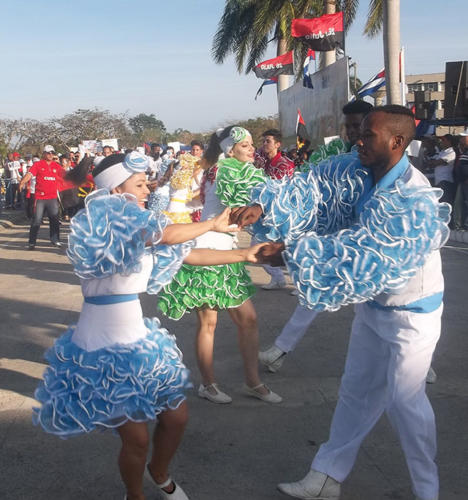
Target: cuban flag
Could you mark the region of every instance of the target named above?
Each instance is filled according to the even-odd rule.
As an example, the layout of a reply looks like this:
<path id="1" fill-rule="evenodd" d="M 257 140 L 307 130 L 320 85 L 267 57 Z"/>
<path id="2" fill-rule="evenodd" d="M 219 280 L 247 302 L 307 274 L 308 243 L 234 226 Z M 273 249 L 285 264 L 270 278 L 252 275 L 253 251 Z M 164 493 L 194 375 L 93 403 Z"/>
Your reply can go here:
<path id="1" fill-rule="evenodd" d="M 307 55 L 304 61 L 303 70 L 303 86 L 312 89 L 314 88 L 313 85 L 312 81 L 310 68 L 310 64 L 312 60 L 315 60 L 315 51 L 310 49 L 309 49 L 307 53 Z"/>
<path id="2" fill-rule="evenodd" d="M 257 100 L 258 96 L 262 94 L 263 88 L 265 85 L 269 85 L 276 84 L 278 81 L 278 77 L 273 77 L 273 78 L 266 80 L 262 83 L 255 96 L 255 100 Z"/>
<path id="3" fill-rule="evenodd" d="M 385 70 L 384 68 L 371 79 L 357 90 L 357 94 L 358 98 L 362 98 L 368 95 L 372 95 L 374 93 L 380 88 L 385 85 Z"/>

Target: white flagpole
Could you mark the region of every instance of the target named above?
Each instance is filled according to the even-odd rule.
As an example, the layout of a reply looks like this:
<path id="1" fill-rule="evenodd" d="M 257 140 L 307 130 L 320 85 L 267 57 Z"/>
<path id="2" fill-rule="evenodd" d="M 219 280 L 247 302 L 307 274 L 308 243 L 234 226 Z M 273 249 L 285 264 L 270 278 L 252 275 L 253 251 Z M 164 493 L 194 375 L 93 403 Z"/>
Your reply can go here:
<path id="1" fill-rule="evenodd" d="M 405 61 L 405 49 L 406 48 L 402 47 L 400 53 L 400 70 L 401 92 L 402 97 L 401 101 L 403 106 L 407 106 L 406 95 L 406 82 Z"/>

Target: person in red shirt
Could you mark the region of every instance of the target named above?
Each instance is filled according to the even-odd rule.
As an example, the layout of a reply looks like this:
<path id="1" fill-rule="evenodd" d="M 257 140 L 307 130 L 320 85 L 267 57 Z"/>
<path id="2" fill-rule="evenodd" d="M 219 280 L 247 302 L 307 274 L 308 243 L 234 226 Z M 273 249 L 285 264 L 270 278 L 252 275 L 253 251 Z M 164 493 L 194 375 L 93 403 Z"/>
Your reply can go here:
<path id="1" fill-rule="evenodd" d="M 255 164 L 258 168 L 262 168 L 269 177 L 276 180 L 280 180 L 284 178 L 290 178 L 294 175 L 295 164 L 291 159 L 283 155 L 280 150 L 282 138 L 280 130 L 275 129 L 269 129 L 262 134 L 263 142 L 262 146 L 255 156 Z M 287 285 L 281 267 L 274 267 L 264 263 L 263 268 L 271 277 L 271 282 L 261 287 L 266 290 L 272 290 L 284 288 Z"/>
<path id="2" fill-rule="evenodd" d="M 59 209 L 59 204 L 57 196 L 57 192 L 62 181 L 62 166 L 52 160 L 55 153 L 53 146 L 48 145 L 44 148 L 42 160 L 33 164 L 29 171 L 22 179 L 19 188 L 20 192 L 24 188 L 32 177 L 36 177 L 35 200 L 35 206 L 29 236 L 29 249 L 34 250 L 36 243 L 37 237 L 44 213 L 46 210 L 48 215 L 50 228 L 50 239 L 52 244 L 57 247 L 61 247 L 60 238 Z"/>
<path id="3" fill-rule="evenodd" d="M 276 129 L 271 129 L 266 131 L 262 134 L 263 140 L 262 146 L 255 156 L 255 164 L 258 168 L 262 168 L 270 178 L 280 180 L 286 176 L 290 178 L 294 173 L 295 165 L 293 161 L 286 156 L 283 155 L 280 150 L 282 139 L 281 132 Z"/>

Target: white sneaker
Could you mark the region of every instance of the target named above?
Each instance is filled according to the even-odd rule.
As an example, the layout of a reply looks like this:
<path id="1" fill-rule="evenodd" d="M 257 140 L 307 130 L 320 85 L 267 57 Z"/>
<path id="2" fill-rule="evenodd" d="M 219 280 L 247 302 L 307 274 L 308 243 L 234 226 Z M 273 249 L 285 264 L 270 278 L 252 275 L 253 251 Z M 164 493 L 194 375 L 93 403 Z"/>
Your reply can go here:
<path id="1" fill-rule="evenodd" d="M 306 500 L 320 499 L 323 500 L 338 500 L 340 496 L 340 483 L 339 483 L 329 476 L 320 472 L 311 469 L 307 475 L 301 481 L 290 483 L 284 483 L 278 484 L 278 489 L 282 492 L 290 496 Z"/>
<path id="2" fill-rule="evenodd" d="M 259 352 L 258 357 L 260 362 L 267 367 L 267 368 L 272 374 L 279 370 L 283 363 L 285 357 L 287 353 L 284 352 L 280 349 L 274 345 L 273 345 L 265 351 Z"/>
<path id="3" fill-rule="evenodd" d="M 242 389 L 245 394 L 259 399 L 265 402 L 276 404 L 282 402 L 282 397 L 272 391 L 264 384 L 262 383 L 254 387 L 249 387 L 248 385 L 244 384 Z M 264 394 L 258 391 L 258 389 L 263 386 L 268 390 L 267 394 Z"/>
<path id="4" fill-rule="evenodd" d="M 426 383 L 430 384 L 434 384 L 435 383 L 437 379 L 437 375 L 433 368 L 432 369 L 432 365 L 429 369 L 429 370 L 426 377 Z"/>
<path id="5" fill-rule="evenodd" d="M 214 383 L 206 386 L 202 384 L 199 386 L 198 393 L 199 397 L 207 399 L 212 402 L 220 404 L 226 404 L 232 402 L 232 398 L 228 395 L 219 389 L 216 383 Z M 213 390 L 210 392 L 210 388 Z"/>
<path id="6" fill-rule="evenodd" d="M 286 282 L 284 281 L 277 281 L 272 279 L 269 284 L 262 285 L 262 289 L 267 290 L 272 290 L 281 289 L 286 287 Z"/>
<path id="7" fill-rule="evenodd" d="M 160 496 L 166 500 L 190 500 L 186 494 L 180 486 L 170 477 L 162 484 L 158 484 L 151 475 L 149 468 L 149 464 L 146 464 L 145 471 L 145 477 L 159 488 L 159 492 Z M 174 486 L 174 490 L 170 493 L 169 493 L 163 489 L 171 485 L 172 483 Z M 127 500 L 127 495 L 124 500 Z"/>

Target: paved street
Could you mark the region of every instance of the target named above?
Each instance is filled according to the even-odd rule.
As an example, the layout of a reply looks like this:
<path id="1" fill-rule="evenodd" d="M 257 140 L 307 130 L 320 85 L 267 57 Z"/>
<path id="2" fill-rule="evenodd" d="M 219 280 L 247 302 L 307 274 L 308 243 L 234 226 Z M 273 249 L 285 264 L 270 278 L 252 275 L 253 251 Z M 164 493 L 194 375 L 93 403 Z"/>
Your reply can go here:
<path id="1" fill-rule="evenodd" d="M 344 362 L 353 308 L 348 307 L 338 312 L 321 314 L 295 352 L 287 357 L 281 371 L 276 374 L 263 373 L 263 380 L 285 398 L 283 404 L 271 406 L 241 395 L 242 368 L 234 327 L 225 313 L 220 314 L 216 340 L 216 369 L 218 382 L 235 399 L 231 405 L 219 406 L 198 398 L 193 390 L 188 394 L 191 417 L 183 443 L 173 464 L 173 474 L 193 500 L 271 500 L 285 498 L 275 489 L 276 482 L 300 479 L 306 472 L 318 444 L 326 440 Z M 31 424 L 31 409 L 34 404 L 33 393 L 44 368 L 43 353 L 71 322 L 76 321 L 82 300 L 79 285 L 63 249 L 57 250 L 49 244 L 47 223 L 41 229 L 36 252 L 27 251 L 27 222 L 16 219 L 16 224 L 5 222 L 0 228 L 0 496 L 2 500 L 122 499 L 124 494 L 116 463 L 120 440 L 108 432 L 64 440 L 46 434 Z M 446 293 L 443 330 L 433 364 L 438 376 L 437 383 L 427 387 L 438 422 L 441 500 L 467 500 L 468 386 L 467 381 L 468 325 L 468 246 L 451 241 L 443 253 Z M 365 441 L 352 474 L 343 486 L 343 500 L 404 500 L 413 498 L 403 455 L 388 423 L 384 417 Z M 258 292 L 254 299 L 258 314 L 262 347 L 269 346 L 294 309 L 298 300 L 289 293 L 292 287 L 286 290 Z M 195 386 L 199 382 L 194 353 L 195 316 L 189 315 L 178 322 L 163 320 L 163 324 L 176 335 Z M 142 300 L 146 316 L 156 315 L 156 297 L 144 296 Z M 267 275 L 260 267 L 250 267 L 253 280 L 258 285 L 267 282 Z M 149 483 L 146 488 L 148 498 L 156 498 Z"/>

